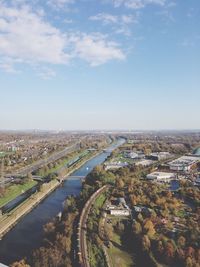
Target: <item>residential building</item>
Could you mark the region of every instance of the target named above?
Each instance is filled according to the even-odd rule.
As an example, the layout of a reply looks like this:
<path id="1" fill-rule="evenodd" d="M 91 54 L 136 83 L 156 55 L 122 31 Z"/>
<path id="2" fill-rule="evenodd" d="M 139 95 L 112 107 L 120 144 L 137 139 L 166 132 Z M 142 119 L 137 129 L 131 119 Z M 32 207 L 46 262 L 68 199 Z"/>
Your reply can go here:
<path id="1" fill-rule="evenodd" d="M 106 206 L 106 210 L 110 215 L 117 216 L 130 216 L 131 214 L 131 213 L 130 209 L 126 203 L 125 199 L 123 198 L 119 198 L 115 200 L 112 200 L 109 205 L 108 203 Z"/>

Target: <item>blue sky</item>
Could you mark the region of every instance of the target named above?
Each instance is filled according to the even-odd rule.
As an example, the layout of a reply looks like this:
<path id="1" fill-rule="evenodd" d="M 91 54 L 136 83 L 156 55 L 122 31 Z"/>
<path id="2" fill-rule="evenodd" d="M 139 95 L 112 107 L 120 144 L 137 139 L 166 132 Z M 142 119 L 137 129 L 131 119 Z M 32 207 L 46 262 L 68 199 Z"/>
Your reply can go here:
<path id="1" fill-rule="evenodd" d="M 0 112 L 0 129 L 111 129 L 200 129 L 200 0 L 43 0 L 0 0 L 0 95 L 1 99 Z"/>

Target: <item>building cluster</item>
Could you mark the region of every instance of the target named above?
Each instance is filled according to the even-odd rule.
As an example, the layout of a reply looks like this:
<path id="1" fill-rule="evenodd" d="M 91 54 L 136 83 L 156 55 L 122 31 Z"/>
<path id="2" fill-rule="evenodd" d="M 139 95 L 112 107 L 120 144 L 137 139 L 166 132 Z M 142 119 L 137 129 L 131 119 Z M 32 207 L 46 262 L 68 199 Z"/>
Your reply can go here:
<path id="1" fill-rule="evenodd" d="M 155 172 L 148 174 L 146 177 L 147 180 L 154 180 L 163 182 L 167 182 L 171 180 L 176 178 L 176 174 L 175 173 L 161 172 Z"/>
<path id="2" fill-rule="evenodd" d="M 167 152 L 158 152 L 152 153 L 149 155 L 145 155 L 145 153 L 141 150 L 135 151 L 125 150 L 121 153 L 120 157 L 115 158 L 110 161 L 105 163 L 104 165 L 106 170 L 117 169 L 119 168 L 128 166 L 130 164 L 135 164 L 136 166 L 140 165 L 144 167 L 150 166 L 154 164 L 156 161 L 160 161 L 169 159 L 173 157 L 173 156 L 171 153 Z"/>
<path id="3" fill-rule="evenodd" d="M 166 164 L 166 168 L 168 168 L 169 172 L 158 171 L 151 173 L 146 176 L 146 179 L 149 180 L 161 182 L 169 182 L 169 181 L 177 179 L 181 175 L 189 177 L 191 176 L 192 178 L 191 171 L 197 167 L 197 165 L 200 161 L 200 156 L 194 155 L 187 155 L 178 158 Z M 200 185 L 200 178 L 198 174 L 195 180 L 195 185 Z"/>
<path id="4" fill-rule="evenodd" d="M 133 159 L 138 160 L 136 159 L 141 159 L 145 158 L 145 153 L 144 155 L 143 151 L 135 151 L 137 152 L 131 151 L 124 151 L 124 157 L 127 158 Z"/>
<path id="5" fill-rule="evenodd" d="M 112 170 L 117 169 L 128 166 L 128 163 L 127 162 L 115 161 L 117 162 L 112 162 L 106 163 L 104 164 L 105 170 Z"/>
<path id="6" fill-rule="evenodd" d="M 200 161 L 200 157 L 196 156 L 183 156 L 179 158 L 170 162 L 169 165 L 170 170 L 175 171 L 181 171 L 185 172 L 189 171 Z"/>
<path id="7" fill-rule="evenodd" d="M 146 157 L 149 159 L 154 160 L 155 160 L 159 161 L 169 159 L 173 157 L 173 155 L 171 153 L 167 152 L 154 152 L 156 153 L 152 153 Z"/>
<path id="8" fill-rule="evenodd" d="M 125 199 L 123 198 L 120 198 L 112 200 L 111 199 L 110 203 L 107 204 L 105 209 L 108 214 L 115 216 L 129 216 L 131 215 L 131 211 L 127 204 L 126 203 Z"/>

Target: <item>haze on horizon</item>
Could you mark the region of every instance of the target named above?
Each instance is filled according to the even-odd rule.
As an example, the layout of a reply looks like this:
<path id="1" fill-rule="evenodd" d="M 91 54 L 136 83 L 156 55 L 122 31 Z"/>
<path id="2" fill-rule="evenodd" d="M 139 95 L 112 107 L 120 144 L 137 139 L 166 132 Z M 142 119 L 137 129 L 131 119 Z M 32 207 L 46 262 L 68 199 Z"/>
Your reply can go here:
<path id="1" fill-rule="evenodd" d="M 44 1 L 34 0 L 12 0 L 8 1 L 0 0 L 0 130 L 5 129 L 85 130 L 126 129 L 130 130 L 191 129 L 200 129 L 200 86 L 200 4 L 199 0 L 184 1 L 180 0 L 51 0 Z"/>

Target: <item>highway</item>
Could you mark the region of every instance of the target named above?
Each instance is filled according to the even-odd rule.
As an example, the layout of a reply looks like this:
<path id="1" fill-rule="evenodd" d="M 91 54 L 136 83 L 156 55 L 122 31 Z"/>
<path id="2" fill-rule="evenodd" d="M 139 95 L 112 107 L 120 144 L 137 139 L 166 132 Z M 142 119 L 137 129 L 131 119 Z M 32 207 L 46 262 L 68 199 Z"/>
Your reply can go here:
<path id="1" fill-rule="evenodd" d="M 90 267 L 89 261 L 88 259 L 87 242 L 86 238 L 87 230 L 87 221 L 90 210 L 92 205 L 98 196 L 108 188 L 108 186 L 103 186 L 103 187 L 96 191 L 90 198 L 85 205 L 82 211 L 79 222 L 78 231 L 78 254 L 80 265 L 82 267 Z"/>
<path id="2" fill-rule="evenodd" d="M 67 147 L 61 151 L 57 152 L 54 153 L 47 158 L 43 159 L 42 159 L 38 161 L 33 164 L 27 166 L 18 170 L 13 173 L 6 175 L 8 177 L 22 176 L 26 176 L 27 174 L 32 172 L 42 167 L 43 166 L 55 161 L 56 161 L 65 156 L 69 153 L 75 150 L 80 148 L 80 141 L 72 145 L 68 147 Z"/>

